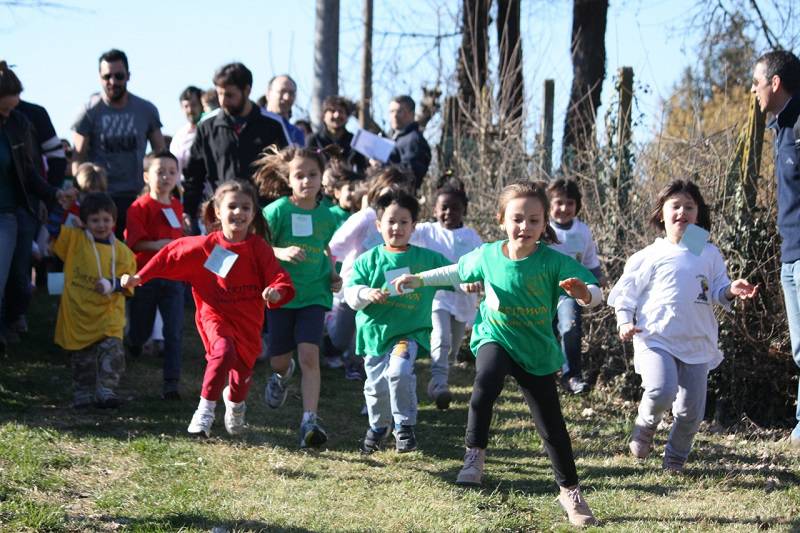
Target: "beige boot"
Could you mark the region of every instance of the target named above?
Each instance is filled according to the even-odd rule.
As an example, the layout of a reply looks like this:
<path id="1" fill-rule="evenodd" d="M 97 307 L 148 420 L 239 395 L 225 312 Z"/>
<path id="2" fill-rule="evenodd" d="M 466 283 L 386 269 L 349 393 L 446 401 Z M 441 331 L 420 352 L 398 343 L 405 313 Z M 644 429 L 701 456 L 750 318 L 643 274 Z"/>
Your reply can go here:
<path id="1" fill-rule="evenodd" d="M 480 448 L 467 448 L 464 460 L 464 465 L 459 473 L 457 477 L 456 484 L 464 486 L 480 486 L 485 462 L 485 450 Z"/>
<path id="2" fill-rule="evenodd" d="M 645 459 L 649 455 L 653 448 L 653 440 L 655 429 L 644 425 L 640 424 L 637 418 L 631 437 L 629 444 L 629 448 L 632 455 L 639 459 Z"/>
<path id="3" fill-rule="evenodd" d="M 580 490 L 578 485 L 571 489 L 564 487 L 560 487 L 560 493 L 557 500 L 567 513 L 569 521 L 572 525 L 581 527 L 592 525 L 597 525 L 599 522 L 594 516 Z"/>

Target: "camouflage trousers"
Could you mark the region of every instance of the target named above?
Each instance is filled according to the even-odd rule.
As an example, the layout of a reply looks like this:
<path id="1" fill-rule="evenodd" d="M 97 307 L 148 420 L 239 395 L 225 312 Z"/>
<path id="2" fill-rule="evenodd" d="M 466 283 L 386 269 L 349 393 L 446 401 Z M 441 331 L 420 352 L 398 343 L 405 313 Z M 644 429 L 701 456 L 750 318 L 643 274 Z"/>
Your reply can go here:
<path id="1" fill-rule="evenodd" d="M 73 405 L 78 406 L 88 405 L 96 401 L 102 402 L 116 397 L 115 390 L 119 383 L 120 378 L 125 369 L 125 358 L 122 340 L 117 338 L 107 337 L 100 341 L 77 351 L 71 351 L 71 360 L 74 389 Z"/>

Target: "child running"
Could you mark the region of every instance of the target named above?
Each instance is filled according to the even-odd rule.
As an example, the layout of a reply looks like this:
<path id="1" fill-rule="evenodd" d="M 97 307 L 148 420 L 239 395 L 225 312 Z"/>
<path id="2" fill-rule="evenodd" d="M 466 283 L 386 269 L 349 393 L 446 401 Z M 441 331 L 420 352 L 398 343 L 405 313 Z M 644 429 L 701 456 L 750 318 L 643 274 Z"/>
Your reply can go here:
<path id="1" fill-rule="evenodd" d="M 424 287 L 400 295 L 389 289 L 392 280 L 405 273 L 440 267 L 449 264 L 447 258 L 437 252 L 408 245 L 419 214 L 419 205 L 415 197 L 402 190 L 393 189 L 380 196 L 376 203 L 377 224 L 385 244 L 377 246 L 361 255 L 354 263 L 352 275 L 345 290 L 345 297 L 349 306 L 356 311 L 356 353 L 365 357 L 364 366 L 366 373 L 364 392 L 370 423 L 360 451 L 366 454 L 379 450 L 390 431 L 390 424 L 393 424 L 397 451 L 402 453 L 416 450 L 417 444 L 414 430 L 417 420 L 416 376 L 414 372 L 414 362 L 419 354 L 430 350 L 431 317 L 430 308 L 437 290 L 432 287 Z"/>
<path id="2" fill-rule="evenodd" d="M 116 239 L 113 232 L 117 213 L 113 200 L 104 193 L 88 193 L 83 197 L 80 207 L 80 219 L 85 229 L 64 225 L 52 247 L 53 252 L 64 262 L 64 288 L 59 307 L 55 333 L 55 343 L 71 353 L 74 391 L 73 407 L 83 408 L 94 404 L 102 408 L 116 408 L 121 402 L 115 390 L 126 367 L 122 340 L 125 321 L 125 299 L 120 287 L 119 277 L 135 272 L 136 266 L 134 255 L 125 244 Z"/>
<path id="3" fill-rule="evenodd" d="M 665 411 L 672 407 L 674 420 L 664 452 L 662 466 L 666 471 L 681 472 L 688 458 L 694 437 L 704 416 L 708 373 L 719 365 L 724 357 L 718 347 L 718 326 L 712 304 L 716 303 L 729 310 L 734 298 L 747 299 L 757 295 L 758 287 L 743 279 L 729 281 L 723 257 L 717 247 L 700 239 L 692 238 L 692 233 L 704 233 L 696 228 L 710 229 L 710 213 L 697 185 L 687 180 L 675 180 L 660 191 L 649 222 L 666 235 L 629 258 L 620 279 L 609 294 L 608 303 L 615 308 L 620 337 L 624 342 L 633 339 L 635 371 L 641 375 L 643 392 L 629 447 L 633 456 L 644 460 L 652 450 L 654 433 Z"/>
<path id="4" fill-rule="evenodd" d="M 449 361 L 455 361 L 463 339 L 466 326 L 474 322 L 477 308 L 477 295 L 448 291 L 438 291 L 434 300 L 432 310 L 431 359 L 431 378 L 427 388 L 428 395 L 439 409 L 448 409 L 452 398 L 448 383 Z M 442 180 L 435 194 L 434 214 L 437 222 L 417 224 L 411 243 L 439 252 L 452 263 L 456 263 L 463 256 L 481 245 L 483 241 L 474 229 L 464 226 L 463 219 L 467 210 L 468 199 L 462 181 L 448 175 Z"/>
<path id="5" fill-rule="evenodd" d="M 229 434 L 236 435 L 245 431 L 245 402 L 251 382 L 252 370 L 260 348 L 265 302 L 268 308 L 279 307 L 293 298 L 294 290 L 291 280 L 276 259 L 268 242 L 268 229 L 264 220 L 256 211 L 258 198 L 252 186 L 241 181 L 227 181 L 218 186 L 211 200 L 204 207 L 204 224 L 212 232 L 207 235 L 181 238 L 168 243 L 134 276 L 123 276 L 122 285 L 131 288 L 156 278 L 185 281 L 191 284 L 196 307 L 196 324 L 205 348 L 207 362 L 198 406 L 188 427 L 188 433 L 203 437 L 210 437 L 217 402 L 221 395 L 225 405 L 224 426 Z"/>
<path id="6" fill-rule="evenodd" d="M 317 416 L 321 382 L 319 348 L 322 338 L 325 313 L 331 308 L 332 294 L 341 288 L 341 279 L 334 268 L 327 245 L 336 228 L 336 220 L 328 208 L 320 204 L 321 178 L 325 165 L 323 155 L 317 151 L 291 146 L 278 152 L 268 153 L 257 162 L 254 178 L 263 190 L 271 188 L 283 195 L 265 207 L 263 213 L 272 234 L 275 254 L 294 282 L 296 289 L 295 299 L 281 309 L 267 309 L 266 353 L 273 371 L 265 390 L 265 401 L 270 408 L 276 409 L 284 405 L 288 392 L 287 385 L 295 369 L 293 353 L 296 349 L 301 371 L 301 386 L 303 410 L 299 433 L 300 448 L 320 446 L 326 442 L 328 437 Z"/>
<path id="7" fill-rule="evenodd" d="M 144 177 L 146 192 L 134 201 L 128 210 L 125 232 L 126 243 L 136 254 L 137 268 L 141 270 L 158 251 L 174 240 L 183 237 L 183 211 L 180 201 L 172 195 L 180 177 L 178 159 L 167 150 L 148 154 L 144 160 Z M 162 398 L 166 400 L 180 400 L 179 385 L 181 370 L 181 353 L 184 300 L 184 286 L 182 282 L 164 279 L 154 279 L 139 287 L 131 301 L 129 327 L 127 340 L 129 352 L 134 356 L 138 356 L 153 330 L 157 309 L 162 317 L 164 342 L 163 359 L 163 379 Z"/>
<path id="8" fill-rule="evenodd" d="M 465 282 L 482 282 L 486 293 L 473 329 L 471 347 L 476 356 L 476 372 L 468 415 L 465 462 L 455 483 L 462 485 L 480 486 L 483 472 L 493 406 L 502 389 L 507 375 L 514 376 L 528 405 L 537 429 L 551 462 L 560 491 L 558 499 L 573 525 L 588 525 L 597 523 L 580 491 L 570 438 L 561 411 L 554 373 L 563 365 L 563 355 L 553 334 L 552 323 L 559 297 L 565 293 L 586 306 L 598 305 L 602 296 L 594 276 L 574 259 L 553 250 L 546 244 L 555 241 L 555 234 L 548 224 L 549 204 L 544 184 L 521 182 L 505 187 L 499 197 L 498 220 L 507 234 L 507 240 L 485 244 L 461 258 L 457 265 L 400 277 L 393 282 L 397 290 L 427 286 L 445 286 Z"/>

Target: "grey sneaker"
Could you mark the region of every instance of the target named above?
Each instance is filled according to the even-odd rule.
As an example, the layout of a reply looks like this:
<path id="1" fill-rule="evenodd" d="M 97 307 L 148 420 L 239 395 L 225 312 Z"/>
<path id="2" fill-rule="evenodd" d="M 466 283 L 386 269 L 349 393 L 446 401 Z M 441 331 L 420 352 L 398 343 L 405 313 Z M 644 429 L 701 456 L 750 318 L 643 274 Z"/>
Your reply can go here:
<path id="1" fill-rule="evenodd" d="M 295 361 L 291 358 L 289 367 L 282 377 L 277 373 L 272 374 L 265 388 L 264 399 L 265 403 L 272 409 L 280 408 L 285 402 L 288 395 L 288 383 L 292 376 L 295 369 Z"/>
<path id="2" fill-rule="evenodd" d="M 485 464 L 485 450 L 480 448 L 467 448 L 464 459 L 464 464 L 457 477 L 456 481 L 456 485 L 480 487 Z"/>
<path id="3" fill-rule="evenodd" d="M 327 434 L 320 424 L 319 418 L 315 415 L 301 424 L 299 433 L 300 435 L 300 448 L 303 449 L 311 447 L 318 447 L 327 442 L 328 438 Z"/>
<path id="4" fill-rule="evenodd" d="M 246 409 L 246 405 L 244 401 L 237 403 L 229 400 L 229 387 L 226 386 L 223 392 L 223 399 L 225 406 L 224 424 L 227 431 L 230 435 L 240 435 L 246 430 L 245 415 Z"/>
<path id="5" fill-rule="evenodd" d="M 655 428 L 648 427 L 640 424 L 637 418 L 629 444 L 629 448 L 632 455 L 639 459 L 644 459 L 649 455 L 653 448 L 653 439 L 655 431 Z"/>
<path id="6" fill-rule="evenodd" d="M 570 524 L 580 527 L 592 525 L 597 525 L 599 522 L 594 516 L 582 494 L 579 487 L 576 486 L 573 490 L 564 487 L 560 487 L 560 493 L 557 500 L 562 507 L 567 513 Z"/>
<path id="7" fill-rule="evenodd" d="M 192 435 L 208 438 L 211 434 L 211 428 L 215 419 L 215 415 L 213 411 L 206 411 L 198 408 L 194 414 L 187 429 L 187 432 Z"/>

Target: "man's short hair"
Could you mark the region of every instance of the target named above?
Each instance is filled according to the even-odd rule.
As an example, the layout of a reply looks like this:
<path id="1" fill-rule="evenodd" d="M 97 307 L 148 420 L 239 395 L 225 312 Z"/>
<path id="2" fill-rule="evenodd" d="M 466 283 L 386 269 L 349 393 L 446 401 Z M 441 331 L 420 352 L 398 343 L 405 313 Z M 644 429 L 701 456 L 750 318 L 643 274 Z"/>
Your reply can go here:
<path id="1" fill-rule="evenodd" d="M 413 99 L 408 95 L 398 95 L 393 98 L 392 101 L 404 106 L 412 113 L 415 111 L 415 103 Z"/>
<path id="2" fill-rule="evenodd" d="M 103 53 L 99 58 L 98 63 L 98 67 L 104 61 L 110 63 L 118 61 L 122 62 L 124 66 L 126 71 L 129 71 L 129 67 L 128 60 L 126 55 L 123 51 L 116 49 L 112 49 Z"/>
<path id="3" fill-rule="evenodd" d="M 195 86 L 189 86 L 182 91 L 179 97 L 179 101 L 191 101 L 192 97 L 196 97 L 200 101 L 203 91 Z"/>
<path id="4" fill-rule="evenodd" d="M 327 96 L 323 101 L 321 107 L 323 113 L 326 111 L 331 110 L 335 107 L 338 107 L 344 110 L 346 114 L 350 114 L 352 109 L 352 105 L 350 101 L 344 97 L 336 95 Z"/>
<path id="5" fill-rule="evenodd" d="M 790 94 L 793 94 L 800 89 L 800 59 L 791 52 L 784 50 L 772 50 L 761 55 L 755 63 L 764 65 L 766 73 L 766 78 L 768 82 L 776 75 L 781 79 L 781 83 Z"/>
<path id="6" fill-rule="evenodd" d="M 269 91 L 270 90 L 273 83 L 274 82 L 279 78 L 283 78 L 284 77 L 288 79 L 294 86 L 296 91 L 297 87 L 297 84 L 295 80 L 288 74 L 281 74 L 273 76 L 268 82 L 267 91 Z"/>
<path id="7" fill-rule="evenodd" d="M 223 87 L 229 85 L 233 85 L 243 91 L 248 87 L 252 87 L 253 79 L 251 71 L 243 64 L 239 62 L 233 62 L 225 65 L 218 69 L 214 76 L 213 81 L 214 85 L 218 87 Z"/>

